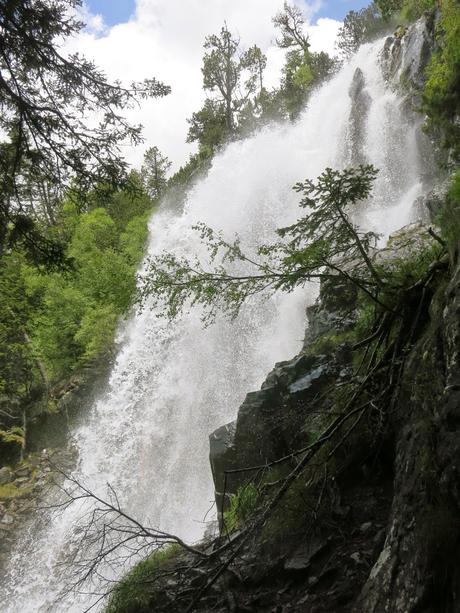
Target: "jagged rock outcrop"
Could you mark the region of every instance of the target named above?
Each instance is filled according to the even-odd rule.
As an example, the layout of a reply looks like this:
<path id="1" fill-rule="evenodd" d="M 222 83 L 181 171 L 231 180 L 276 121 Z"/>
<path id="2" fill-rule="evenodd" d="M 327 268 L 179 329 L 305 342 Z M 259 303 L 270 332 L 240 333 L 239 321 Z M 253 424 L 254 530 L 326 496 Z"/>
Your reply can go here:
<path id="1" fill-rule="evenodd" d="M 305 439 L 309 430 L 318 430 L 320 421 L 310 413 L 310 405 L 322 394 L 327 392 L 333 382 L 346 378 L 350 373 L 351 352 L 346 342 L 337 349 L 331 339 L 325 337 L 328 332 L 333 337 L 339 332 L 344 333 L 353 325 L 356 294 L 354 287 L 337 277 L 337 281 L 324 283 L 321 288 L 320 297 L 316 304 L 306 310 L 309 322 L 302 352 L 289 361 L 278 363 L 262 385 L 260 390 L 249 393 L 238 411 L 238 419 L 218 429 L 210 437 L 210 460 L 215 485 L 217 506 L 220 512 L 226 505 L 226 499 L 247 481 L 247 473 L 227 472 L 237 469 L 263 465 L 279 458 L 297 448 Z M 323 342 L 315 348 L 314 341 L 320 338 Z"/>
<path id="2" fill-rule="evenodd" d="M 392 83 L 403 85 L 407 93 L 419 99 L 425 80 L 425 71 L 435 46 L 435 34 L 436 14 L 430 11 L 419 20 L 408 26 L 400 26 L 393 35 L 387 38 L 382 52 L 382 66 L 385 77 Z"/>
<path id="3" fill-rule="evenodd" d="M 349 611 L 367 613 L 459 611 L 460 545 L 460 265 L 451 278 L 441 269 L 434 286 L 435 290 L 423 317 L 422 330 L 406 358 L 397 391 L 398 399 L 379 440 L 379 449 L 373 449 L 368 440 L 357 438 L 360 446 L 340 459 L 339 478 L 332 480 L 334 490 L 322 494 L 329 499 L 328 509 L 318 512 L 314 531 L 305 533 L 298 525 L 282 544 L 264 543 L 266 536 L 249 546 L 245 554 L 251 579 L 236 588 L 241 602 L 250 610 L 271 611 L 276 604 L 283 611 Z M 354 328 L 354 292 L 333 284 L 323 285 L 320 299 L 308 312 L 311 327 L 302 353 L 293 360 L 278 365 L 268 377 L 261 391 L 250 394 L 241 408 L 236 422 L 225 430 L 226 441 L 214 458 L 213 470 L 217 489 L 223 485 L 215 471 L 261 465 L 287 454 L 307 440 L 306 431 L 318 429 L 314 422 L 329 403 L 325 399 L 348 373 L 351 359 L 350 345 L 336 334 Z M 413 224 L 392 237 L 387 248 L 377 255 L 383 261 L 403 258 L 414 249 L 426 247 L 426 227 Z M 229 473 L 225 485 L 227 494 L 234 493 L 248 478 L 248 474 Z M 255 581 L 268 606 L 255 605 L 250 581 Z M 271 580 L 279 587 L 276 594 L 267 587 Z M 321 397 L 318 414 L 312 408 Z M 328 338 L 333 341 L 333 347 L 327 345 Z"/>

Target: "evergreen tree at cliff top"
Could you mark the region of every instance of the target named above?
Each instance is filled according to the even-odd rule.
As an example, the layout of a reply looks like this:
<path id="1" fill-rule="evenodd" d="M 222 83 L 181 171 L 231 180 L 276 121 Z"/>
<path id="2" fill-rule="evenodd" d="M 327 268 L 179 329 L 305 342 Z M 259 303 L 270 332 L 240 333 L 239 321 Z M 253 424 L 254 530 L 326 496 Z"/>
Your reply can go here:
<path id="1" fill-rule="evenodd" d="M 263 90 L 263 75 L 266 65 L 266 58 L 260 49 L 255 45 L 244 51 L 241 47 L 239 39 L 230 32 L 225 24 L 218 35 L 211 35 L 206 37 L 204 45 L 205 51 L 202 68 L 203 82 L 203 88 L 209 95 L 201 109 L 192 115 L 189 121 L 190 127 L 188 135 L 188 142 L 198 141 L 201 147 L 206 147 L 211 151 L 228 137 L 234 135 L 238 127 L 240 115 L 246 107 Z"/>

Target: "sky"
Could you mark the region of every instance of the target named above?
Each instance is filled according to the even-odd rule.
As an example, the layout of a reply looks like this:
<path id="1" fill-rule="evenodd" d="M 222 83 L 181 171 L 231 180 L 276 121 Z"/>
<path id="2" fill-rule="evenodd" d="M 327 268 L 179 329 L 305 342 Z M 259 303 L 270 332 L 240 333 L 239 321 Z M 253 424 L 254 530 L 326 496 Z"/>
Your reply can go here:
<path id="1" fill-rule="evenodd" d="M 92 13 L 102 15 L 106 24 L 110 26 L 125 22 L 135 13 L 135 0 L 88 0 L 87 4 Z M 316 18 L 327 17 L 338 20 L 342 20 L 346 13 L 351 10 L 357 10 L 369 4 L 369 0 L 322 0 L 320 7 L 314 17 Z"/>
<path id="2" fill-rule="evenodd" d="M 283 7 L 283 0 L 85 0 L 81 17 L 88 27 L 67 45 L 70 52 L 76 51 L 95 61 L 110 79 L 119 79 L 125 84 L 153 76 L 171 86 L 173 92 L 165 98 L 149 100 L 124 114 L 134 123 L 141 123 L 144 127 L 145 144 L 135 149 L 127 146 L 124 152 L 128 162 L 139 168 L 146 148 L 155 145 L 173 162 L 173 170 L 185 163 L 197 146 L 185 143 L 188 127 L 186 119 L 201 107 L 203 100 L 201 66 L 204 39 L 207 35 L 218 32 L 225 21 L 231 31 L 239 35 L 243 48 L 257 44 L 267 56 L 266 86 L 277 86 L 285 52 L 275 47 L 274 41 L 276 34 L 271 19 Z M 308 28 L 312 50 L 334 52 L 334 42 L 341 20 L 348 11 L 369 4 L 359 0 L 294 0 L 308 18 L 310 24 Z"/>

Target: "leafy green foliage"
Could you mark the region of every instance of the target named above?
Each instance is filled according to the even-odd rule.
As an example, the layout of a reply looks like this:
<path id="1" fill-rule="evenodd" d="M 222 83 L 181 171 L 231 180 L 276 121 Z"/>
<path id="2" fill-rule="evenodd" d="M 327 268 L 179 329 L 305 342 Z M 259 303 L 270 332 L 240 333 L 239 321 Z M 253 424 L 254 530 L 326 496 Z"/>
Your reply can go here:
<path id="1" fill-rule="evenodd" d="M 184 170 L 194 168 L 202 161 L 207 159 L 228 139 L 244 135 L 256 128 L 269 122 L 295 118 L 305 105 L 309 95 L 319 83 L 333 74 L 340 63 L 325 52 L 314 53 L 310 51 L 308 36 L 305 32 L 305 20 L 299 8 L 285 3 L 284 9 L 272 19 L 282 36 L 276 41 L 280 47 L 287 50 L 280 87 L 269 91 L 264 85 L 264 74 L 267 59 L 255 44 L 245 51 L 241 51 L 239 42 L 225 26 L 218 35 L 208 36 L 205 41 L 205 52 L 202 69 L 204 88 L 212 94 L 189 120 L 188 142 L 199 142 L 199 158 L 193 156 Z M 180 177 L 175 177 L 172 182 L 176 184 Z"/>
<path id="2" fill-rule="evenodd" d="M 23 278 L 19 272 L 23 262 L 23 258 L 15 253 L 0 259 L 0 428 L 7 431 L 21 423 L 21 407 L 29 401 L 32 391 L 35 372 L 32 347 L 27 341 L 30 330 L 30 317 L 33 307 L 26 294 L 26 286 Z"/>
<path id="3" fill-rule="evenodd" d="M 149 148 L 144 155 L 144 162 L 141 169 L 141 178 L 145 192 L 147 193 L 150 198 L 159 198 L 162 194 L 167 184 L 167 176 L 172 164 L 167 157 L 162 154 L 158 148 L 155 146 Z"/>
<path id="4" fill-rule="evenodd" d="M 273 19 L 274 24 L 279 30 L 282 36 L 276 42 L 278 47 L 289 49 L 296 48 L 301 50 L 305 53 L 308 53 L 310 45 L 308 37 L 304 32 L 305 20 L 301 10 L 295 5 L 291 5 L 285 1 L 283 6 L 283 10 L 278 13 Z"/>
<path id="5" fill-rule="evenodd" d="M 255 119 L 254 110 L 261 107 L 261 102 L 265 95 L 263 76 L 266 65 L 266 58 L 259 48 L 255 45 L 244 51 L 240 48 L 239 40 L 235 38 L 225 25 L 219 34 L 206 37 L 204 46 L 206 51 L 204 55 L 202 71 L 204 89 L 213 96 L 206 99 L 202 108 L 193 114 L 188 121 L 190 125 L 187 142 L 199 142 L 199 157 L 208 157 L 229 138 L 246 128 L 249 119 Z M 194 164 L 196 159 L 191 159 Z"/>
<path id="6" fill-rule="evenodd" d="M 277 230 L 280 240 L 272 244 L 259 246 L 254 254 L 244 252 L 238 236 L 232 243 L 202 223 L 195 226 L 208 250 L 210 263 L 215 263 L 214 268 L 208 268 L 196 258 L 191 262 L 167 251 L 148 263 L 148 275 L 142 279 L 141 298 L 150 296 L 153 304 L 162 304 L 168 317 L 173 318 L 192 305 L 201 305 L 204 309 L 203 320 L 210 323 L 219 309 L 235 316 L 246 299 L 258 292 L 289 291 L 311 279 L 329 277 L 333 272 L 341 274 L 372 296 L 382 282 L 368 254 L 370 247 L 374 245 L 377 237 L 374 233 L 361 231 L 353 225 L 349 216 L 358 203 L 368 197 L 377 171 L 371 166 L 362 166 L 357 169 L 338 171 L 326 169 L 316 182 L 309 180 L 297 184 L 294 189 L 302 194 L 300 206 L 306 210 L 305 216 L 291 226 Z"/>
<path id="7" fill-rule="evenodd" d="M 263 88 L 262 76 L 266 65 L 266 58 L 258 47 L 254 46 L 242 52 L 238 41 L 224 24 L 219 35 L 213 35 L 206 37 L 204 47 L 206 51 L 203 60 L 202 72 L 204 89 L 212 93 L 217 106 L 209 104 L 202 109 L 208 112 L 212 109 L 216 114 L 221 108 L 225 118 L 225 124 L 228 134 L 232 134 L 237 124 L 237 114 L 257 91 L 258 87 Z M 193 130 L 189 137 L 193 137 Z"/>
<path id="8" fill-rule="evenodd" d="M 376 0 L 375 4 L 377 5 L 381 13 L 382 17 L 385 21 L 389 21 L 392 17 L 397 16 L 401 17 L 403 20 L 412 21 L 420 17 L 426 10 L 430 10 L 436 6 L 436 0 Z"/>
<path id="9" fill-rule="evenodd" d="M 51 270 L 31 264 L 20 250 L 16 249 L 0 259 L 0 441 L 2 450 L 10 454 L 11 442 L 22 446 L 24 434 L 17 429 L 26 421 L 29 406 L 42 401 L 46 407 L 49 389 L 59 380 L 70 375 L 77 369 L 88 366 L 111 350 L 118 319 L 130 308 L 135 292 L 135 272 L 142 256 L 147 235 L 147 224 L 153 201 L 142 191 L 135 193 L 118 191 L 109 196 L 105 193 L 102 202 L 94 192 L 88 199 L 85 212 L 81 212 L 78 204 L 68 201 L 62 203 L 56 217 L 53 233 L 66 246 L 64 255 L 71 264 L 69 268 Z"/>
<path id="10" fill-rule="evenodd" d="M 402 10 L 403 0 L 376 0 L 375 3 L 380 11 L 381 14 L 384 20 L 387 21 L 396 13 Z"/>
<path id="11" fill-rule="evenodd" d="M 369 6 L 357 11 L 350 11 L 345 18 L 343 24 L 338 33 L 337 42 L 337 47 L 344 57 L 348 57 L 357 50 L 360 45 L 371 40 L 380 34 L 389 27 L 386 22 L 387 18 L 382 17 L 381 8 L 378 2 L 371 2 Z"/>
<path id="12" fill-rule="evenodd" d="M 281 33 L 281 37 L 277 39 L 277 45 L 283 49 L 287 49 L 285 64 L 283 68 L 280 88 L 277 97 L 284 115 L 294 120 L 305 105 L 309 94 L 316 85 L 331 75 L 338 68 L 338 62 L 324 52 L 316 53 L 311 52 L 308 36 L 305 32 L 305 20 L 301 11 L 298 7 L 285 2 L 283 10 L 274 17 L 273 22 L 275 26 Z"/>
<path id="13" fill-rule="evenodd" d="M 257 505 L 259 494 L 258 490 L 253 483 L 249 483 L 246 485 L 239 488 L 236 494 L 231 496 L 229 509 L 224 512 L 224 521 L 225 529 L 229 532 L 231 532 L 245 523 L 250 517 Z"/>
<path id="14" fill-rule="evenodd" d="M 229 134 L 226 117 L 225 108 L 222 102 L 218 102 L 207 98 L 203 107 L 192 115 L 188 122 L 190 126 L 188 131 L 187 142 L 198 142 L 201 150 L 206 149 L 213 151 L 221 144 L 225 141 Z"/>
<path id="15" fill-rule="evenodd" d="M 456 170 L 458 171 L 453 175 L 449 191 L 446 200 L 437 220 L 440 226 L 443 238 L 445 239 L 451 252 L 454 256 L 459 253 L 460 248 L 459 244 L 460 230 L 460 170 Z"/>
<path id="16" fill-rule="evenodd" d="M 385 32 L 389 32 L 402 22 L 414 21 L 418 18 L 427 10 L 434 8 L 436 4 L 435 0 L 375 0 L 366 7 L 356 11 L 351 11 L 346 15 L 343 24 L 338 33 L 337 42 L 337 48 L 346 59 L 355 52 L 361 44 L 371 41 Z"/>
<path id="17" fill-rule="evenodd" d="M 0 430 L 0 440 L 6 443 L 14 443 L 20 445 L 18 446 L 23 446 L 25 441 L 24 429 L 20 427 L 15 426 L 6 430 Z"/>
<path id="18" fill-rule="evenodd" d="M 64 219 L 70 227 L 70 238 L 67 251 L 74 264 L 72 272 L 55 272 L 46 276 L 29 267 L 26 271 L 28 295 L 40 305 L 33 317 L 33 343 L 46 365 L 51 379 L 56 380 L 69 374 L 73 369 L 86 365 L 110 349 L 118 318 L 129 309 L 135 290 L 135 271 L 142 255 L 147 233 L 147 217 L 145 213 L 126 222 L 124 213 L 116 221 L 105 208 L 95 208 L 80 216 L 71 204 L 67 204 Z M 119 212 L 121 194 L 116 194 L 117 205 L 107 208 Z M 129 199 L 125 197 L 125 206 L 129 206 Z"/>
<path id="19" fill-rule="evenodd" d="M 424 12 L 433 9 L 440 3 L 435 0 L 405 0 L 402 5 L 401 10 L 401 19 L 409 21 L 413 21 L 417 19 L 422 16 Z"/>
<path id="20" fill-rule="evenodd" d="M 286 111 L 290 118 L 295 118 L 303 107 L 310 87 L 314 80 L 314 76 L 308 61 L 310 54 L 306 54 L 300 50 L 292 49 L 286 55 L 286 61 L 282 73 L 281 90 Z"/>
<path id="21" fill-rule="evenodd" d="M 426 72 L 427 78 L 423 98 L 423 110 L 427 113 L 429 127 L 439 130 L 444 140 L 444 144 L 451 149 L 453 159 L 458 161 L 460 157 L 460 127 L 458 123 L 458 117 L 460 113 L 460 7 L 456 0 L 443 0 L 441 7 L 441 18 L 437 28 L 437 39 L 439 48 L 433 55 Z"/>

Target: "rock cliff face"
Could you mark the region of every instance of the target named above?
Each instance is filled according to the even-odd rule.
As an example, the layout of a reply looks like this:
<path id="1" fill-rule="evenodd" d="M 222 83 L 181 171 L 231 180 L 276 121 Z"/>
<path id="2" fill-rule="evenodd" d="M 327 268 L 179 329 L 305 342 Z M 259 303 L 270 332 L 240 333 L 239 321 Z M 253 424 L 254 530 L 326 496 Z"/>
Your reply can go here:
<path id="1" fill-rule="evenodd" d="M 407 360 L 401 383 L 401 395 L 392 422 L 395 443 L 394 452 L 394 493 L 386 530 L 386 538 L 378 559 L 372 568 L 354 610 L 367 612 L 394 611 L 414 612 L 419 611 L 460 611 L 460 605 L 460 473 L 460 267 L 457 267 L 446 289 L 442 286 L 430 306 L 430 322 L 426 331 L 414 346 Z"/>
<path id="2" fill-rule="evenodd" d="M 404 360 L 400 378 L 390 396 L 398 398 L 379 425 L 376 420 L 358 427 L 355 435 L 324 476 L 322 492 L 317 473 L 300 477 L 301 487 L 289 502 L 296 507 L 293 521 L 287 504 L 245 551 L 245 561 L 238 564 L 239 571 L 249 577 L 237 589 L 239 601 L 251 611 L 352 611 L 356 613 L 460 611 L 460 473 L 460 265 L 456 265 L 450 274 L 442 264 L 433 281 L 418 332 Z M 325 415 L 343 381 L 350 377 L 353 356 L 346 334 L 355 327 L 355 292 L 344 284 L 324 284 L 317 304 L 308 311 L 309 327 L 303 351 L 291 361 L 278 364 L 259 391 L 248 395 L 235 421 L 211 435 L 211 460 L 216 486 L 218 506 L 228 508 L 228 500 L 251 479 L 260 484 L 259 474 L 274 461 L 308 445 L 310 433 L 323 429 Z M 408 245 L 405 238 L 423 234 L 423 226 L 413 226 L 397 234 L 380 256 L 387 259 Z M 256 576 L 257 596 L 249 587 Z M 243 468 L 257 467 L 251 471 L 231 472 Z M 393 385 L 383 379 L 379 385 Z"/>
<path id="3" fill-rule="evenodd" d="M 302 352 L 289 361 L 278 363 L 262 385 L 261 390 L 249 393 L 239 410 L 237 419 L 215 431 L 210 437 L 210 459 L 216 490 L 216 500 L 219 512 L 228 507 L 229 497 L 245 484 L 252 471 L 241 473 L 229 471 L 256 466 L 262 466 L 278 459 L 301 447 L 311 432 L 317 432 L 321 427 L 322 417 L 320 413 L 312 413 L 310 408 L 317 398 L 325 394 L 324 402 L 332 385 L 349 376 L 351 371 L 351 352 L 348 343 L 335 344 L 353 326 L 356 296 L 355 288 L 338 279 L 337 281 L 323 284 L 317 304 L 309 308 L 307 314 L 309 323 Z"/>

